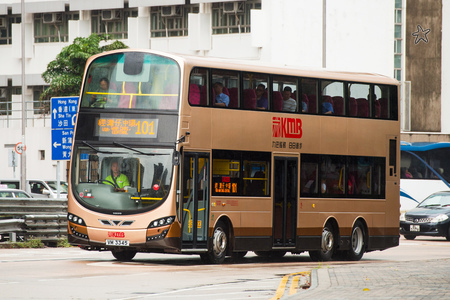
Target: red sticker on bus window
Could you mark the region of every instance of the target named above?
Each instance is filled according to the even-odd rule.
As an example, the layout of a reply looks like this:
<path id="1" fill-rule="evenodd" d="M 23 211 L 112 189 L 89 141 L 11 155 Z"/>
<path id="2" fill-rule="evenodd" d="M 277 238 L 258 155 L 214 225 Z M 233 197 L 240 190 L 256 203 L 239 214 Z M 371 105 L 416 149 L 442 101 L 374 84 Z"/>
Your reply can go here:
<path id="1" fill-rule="evenodd" d="M 230 177 L 222 177 L 222 182 L 228 182 L 226 183 L 230 182 Z"/>
<path id="2" fill-rule="evenodd" d="M 154 184 L 153 189 L 156 191 L 160 190 L 159 189 L 159 185 L 158 184 Z"/>

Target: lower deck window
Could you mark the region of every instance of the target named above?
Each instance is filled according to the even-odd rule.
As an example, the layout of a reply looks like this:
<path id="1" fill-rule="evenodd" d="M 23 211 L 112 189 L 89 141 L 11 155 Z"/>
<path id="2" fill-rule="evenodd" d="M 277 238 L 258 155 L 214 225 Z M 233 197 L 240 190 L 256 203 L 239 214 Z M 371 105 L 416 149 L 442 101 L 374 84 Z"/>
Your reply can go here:
<path id="1" fill-rule="evenodd" d="M 347 156 L 329 155 L 301 154 L 301 163 L 300 194 L 303 197 L 332 197 L 385 198 L 385 158 L 379 157 Z"/>
<path id="2" fill-rule="evenodd" d="M 245 151 L 237 151 L 213 150 L 213 167 L 212 178 L 213 190 L 212 188 L 213 195 L 257 196 L 268 196 L 270 193 L 270 183 L 269 179 L 270 169 L 270 161 L 271 157 L 270 153 L 266 153 Z"/>

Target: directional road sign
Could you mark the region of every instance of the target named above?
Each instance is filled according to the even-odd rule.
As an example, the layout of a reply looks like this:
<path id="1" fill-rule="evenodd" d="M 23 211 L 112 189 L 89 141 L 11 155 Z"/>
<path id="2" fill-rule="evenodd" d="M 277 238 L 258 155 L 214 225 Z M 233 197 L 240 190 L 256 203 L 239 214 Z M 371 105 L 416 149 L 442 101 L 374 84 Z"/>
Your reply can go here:
<path id="1" fill-rule="evenodd" d="M 71 147 L 73 139 L 74 129 L 79 97 L 53 97 L 51 100 L 52 131 L 52 160 L 69 160 L 70 158 Z"/>
<path id="2" fill-rule="evenodd" d="M 73 140 L 74 129 L 63 129 L 59 130 L 52 130 L 52 160 L 69 160 L 71 153 L 71 147 Z"/>

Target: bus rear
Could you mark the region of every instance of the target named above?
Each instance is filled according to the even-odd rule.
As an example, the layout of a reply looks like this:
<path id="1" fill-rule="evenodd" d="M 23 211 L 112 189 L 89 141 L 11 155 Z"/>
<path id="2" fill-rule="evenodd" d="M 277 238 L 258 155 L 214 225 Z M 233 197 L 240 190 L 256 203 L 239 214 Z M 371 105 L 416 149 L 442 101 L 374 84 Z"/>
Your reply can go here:
<path id="1" fill-rule="evenodd" d="M 68 236 L 70 244 L 93 250 L 110 250 L 118 260 L 128 260 L 133 258 L 137 251 L 170 252 L 179 252 L 180 226 L 175 223 L 176 216 L 174 178 L 178 155 L 175 149 L 177 133 L 181 70 L 180 65 L 173 59 L 164 56 L 148 53 L 128 51 L 119 51 L 93 57 L 87 62 L 73 145 L 71 162 L 68 219 Z"/>

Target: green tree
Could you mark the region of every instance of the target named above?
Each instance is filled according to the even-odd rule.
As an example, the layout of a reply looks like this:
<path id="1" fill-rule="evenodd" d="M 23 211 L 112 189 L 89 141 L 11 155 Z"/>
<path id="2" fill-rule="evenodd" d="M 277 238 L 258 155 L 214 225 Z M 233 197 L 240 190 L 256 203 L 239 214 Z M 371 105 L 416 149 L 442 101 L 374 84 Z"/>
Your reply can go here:
<path id="1" fill-rule="evenodd" d="M 98 35 L 94 33 L 87 37 L 77 37 L 72 44 L 63 48 L 56 58 L 47 65 L 47 69 L 42 75 L 43 80 L 51 85 L 40 95 L 40 100 L 47 99 L 57 96 L 70 96 L 79 95 L 85 66 L 87 59 L 93 55 L 106 51 L 128 48 L 125 44 L 117 40 L 100 47 L 100 42 L 107 42 L 111 40 L 110 35 Z"/>

